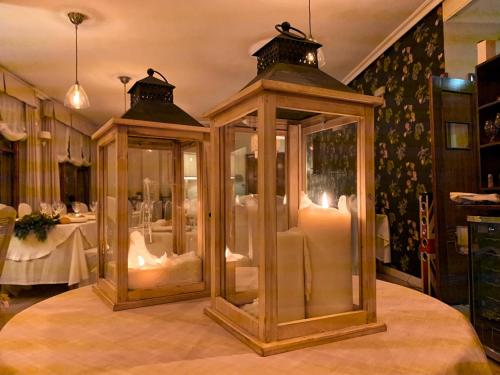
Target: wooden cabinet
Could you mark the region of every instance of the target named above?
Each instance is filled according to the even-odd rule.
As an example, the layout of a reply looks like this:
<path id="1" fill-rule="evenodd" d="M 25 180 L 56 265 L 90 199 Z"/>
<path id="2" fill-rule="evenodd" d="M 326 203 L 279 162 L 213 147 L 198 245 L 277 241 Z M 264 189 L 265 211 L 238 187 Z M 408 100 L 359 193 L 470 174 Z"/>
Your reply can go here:
<path id="1" fill-rule="evenodd" d="M 484 193 L 491 192 L 500 192 L 500 55 L 497 56 L 484 62 L 476 66 L 477 86 L 478 127 L 479 141 L 479 160 L 480 182 L 480 192 Z M 495 121 L 497 124 L 495 128 Z"/>
<path id="2" fill-rule="evenodd" d="M 460 248 L 457 242 L 457 226 L 467 226 L 466 220 L 467 212 L 459 208 L 449 197 L 450 192 L 476 192 L 478 188 L 477 139 L 474 90 L 474 85 L 470 82 L 465 80 L 439 77 L 432 77 L 430 95 L 431 131 L 432 158 L 433 162 L 433 189 L 436 257 L 431 263 L 431 274 L 432 294 L 447 304 L 464 304 L 468 303 L 467 256 Z"/>

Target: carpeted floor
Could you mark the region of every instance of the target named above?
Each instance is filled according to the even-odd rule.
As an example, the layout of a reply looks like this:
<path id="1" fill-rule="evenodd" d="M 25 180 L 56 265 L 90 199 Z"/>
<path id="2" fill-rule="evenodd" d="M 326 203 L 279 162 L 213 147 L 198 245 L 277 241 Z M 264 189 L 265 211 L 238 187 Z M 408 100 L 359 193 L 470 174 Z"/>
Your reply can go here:
<path id="1" fill-rule="evenodd" d="M 25 309 L 39 302 L 68 290 L 68 286 L 63 284 L 56 284 L 52 285 L 39 285 L 24 287 L 9 287 L 7 290 L 9 297 L 9 306 L 4 309 L 0 309 L 0 329 L 15 315 Z"/>

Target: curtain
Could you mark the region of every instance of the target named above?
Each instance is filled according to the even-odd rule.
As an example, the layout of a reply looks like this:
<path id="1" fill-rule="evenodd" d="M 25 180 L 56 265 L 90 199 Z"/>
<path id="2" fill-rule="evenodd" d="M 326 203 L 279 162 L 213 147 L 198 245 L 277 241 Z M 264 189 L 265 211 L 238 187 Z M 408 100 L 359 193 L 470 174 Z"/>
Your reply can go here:
<path id="1" fill-rule="evenodd" d="M 83 166 L 82 149 L 82 134 L 74 129 L 70 129 L 70 163 L 78 167 Z"/>
<path id="2" fill-rule="evenodd" d="M 41 183 L 42 179 L 41 156 L 41 146 L 37 136 L 40 129 L 40 113 L 36 108 L 26 105 L 25 111 L 26 122 L 27 142 L 23 142 L 20 146 L 20 201 L 27 203 L 32 206 L 33 210 L 38 210 L 41 199 Z"/>
<path id="3" fill-rule="evenodd" d="M 68 152 L 69 148 L 70 129 L 62 123 L 56 120 L 55 121 L 55 135 L 54 140 L 56 153 L 57 157 L 57 161 L 60 163 L 66 162 L 70 160 Z"/>
<path id="4" fill-rule="evenodd" d="M 22 141 L 26 139 L 27 135 L 25 124 L 25 104 L 17 99 L 6 94 L 0 92 L 0 132 L 7 140 L 15 142 L 18 141 Z"/>
<path id="5" fill-rule="evenodd" d="M 90 137 L 83 135 L 82 136 L 82 153 L 83 165 L 86 166 L 90 166 L 91 164 L 91 141 Z"/>
<path id="6" fill-rule="evenodd" d="M 51 133 L 52 137 L 52 141 L 42 144 L 42 166 L 42 191 L 41 193 L 42 201 L 49 203 L 61 200 L 60 193 L 60 184 L 58 160 L 57 156 L 58 146 L 55 138 L 56 130 L 56 122 L 54 118 L 48 117 L 42 117 L 42 129 Z"/>
<path id="7" fill-rule="evenodd" d="M 72 128 L 70 131 L 70 152 L 70 163 L 78 167 L 83 166 L 90 166 L 90 139 L 91 138 Z"/>

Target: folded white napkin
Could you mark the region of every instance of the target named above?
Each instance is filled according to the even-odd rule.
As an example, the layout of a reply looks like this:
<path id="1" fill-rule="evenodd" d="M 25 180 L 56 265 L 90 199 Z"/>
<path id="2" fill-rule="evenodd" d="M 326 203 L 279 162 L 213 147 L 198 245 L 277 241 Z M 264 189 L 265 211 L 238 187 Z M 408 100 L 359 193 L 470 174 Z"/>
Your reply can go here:
<path id="1" fill-rule="evenodd" d="M 463 203 L 465 204 L 470 203 L 481 202 L 500 203 L 500 194 L 478 194 L 474 193 L 456 192 L 450 192 L 450 199 L 457 203 Z"/>

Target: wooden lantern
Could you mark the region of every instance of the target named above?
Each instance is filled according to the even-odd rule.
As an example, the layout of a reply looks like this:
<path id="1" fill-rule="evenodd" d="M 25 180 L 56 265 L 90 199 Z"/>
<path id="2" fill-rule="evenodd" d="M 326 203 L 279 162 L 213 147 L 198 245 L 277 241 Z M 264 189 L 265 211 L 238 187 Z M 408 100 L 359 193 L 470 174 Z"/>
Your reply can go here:
<path id="1" fill-rule="evenodd" d="M 242 90 L 206 114 L 211 122 L 212 170 L 212 271 L 211 305 L 204 312 L 261 355 L 270 355 L 326 342 L 340 340 L 387 330 L 385 324 L 377 322 L 375 288 L 374 118 L 374 106 L 383 103 L 381 98 L 358 94 L 318 69 L 316 60 L 319 44 L 292 34 L 286 24 L 281 24 L 283 32 L 255 53 L 258 59 L 258 75 Z"/>
<path id="2" fill-rule="evenodd" d="M 135 83 L 130 90 L 132 104 L 131 109 L 120 118 L 112 118 L 92 136 L 97 145 L 98 222 L 98 279 L 94 289 L 114 310 L 118 310 L 200 297 L 209 295 L 209 260 L 207 256 L 208 236 L 206 229 L 208 214 L 207 165 L 209 129 L 203 126 L 173 103 L 173 85 L 153 77 L 154 70 L 149 69 L 148 77 Z"/>

